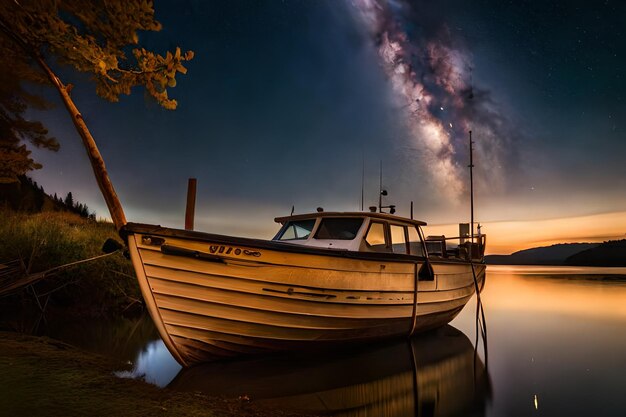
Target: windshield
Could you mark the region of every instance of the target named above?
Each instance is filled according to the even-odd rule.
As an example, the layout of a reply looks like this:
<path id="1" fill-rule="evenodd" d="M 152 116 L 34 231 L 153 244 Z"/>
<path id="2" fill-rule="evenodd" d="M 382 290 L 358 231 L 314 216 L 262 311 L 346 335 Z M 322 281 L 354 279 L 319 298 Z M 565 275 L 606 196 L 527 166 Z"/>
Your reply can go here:
<path id="1" fill-rule="evenodd" d="M 293 240 L 304 239 L 308 238 L 315 224 L 315 219 L 311 219 L 307 220 L 293 221 L 287 223 L 282 233 L 278 238 L 278 240 Z"/>
<path id="2" fill-rule="evenodd" d="M 363 218 L 323 218 L 315 236 L 316 239 L 328 239 L 347 240 L 351 240 L 355 238 L 363 222 Z"/>

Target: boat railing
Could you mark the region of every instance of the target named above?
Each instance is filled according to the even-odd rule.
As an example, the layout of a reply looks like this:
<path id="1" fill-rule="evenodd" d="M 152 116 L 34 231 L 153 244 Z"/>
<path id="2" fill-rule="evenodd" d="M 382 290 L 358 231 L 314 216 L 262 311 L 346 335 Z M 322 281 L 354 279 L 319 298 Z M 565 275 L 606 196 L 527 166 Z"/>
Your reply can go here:
<path id="1" fill-rule="evenodd" d="M 472 236 L 461 236 L 447 237 L 443 235 L 427 236 L 425 242 L 429 256 L 448 258 L 455 258 L 470 261 L 483 261 L 486 244 L 486 234 Z"/>

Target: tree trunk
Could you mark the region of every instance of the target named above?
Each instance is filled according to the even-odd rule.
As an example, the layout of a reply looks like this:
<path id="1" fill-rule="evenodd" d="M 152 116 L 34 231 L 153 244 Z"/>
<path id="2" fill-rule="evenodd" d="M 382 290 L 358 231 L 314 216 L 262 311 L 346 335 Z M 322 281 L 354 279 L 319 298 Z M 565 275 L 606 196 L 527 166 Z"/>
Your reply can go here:
<path id="1" fill-rule="evenodd" d="M 108 175 L 104 161 L 91 134 L 80 113 L 71 98 L 66 87 L 54 73 L 44 60 L 39 56 L 34 57 L 40 66 L 44 71 L 58 91 L 82 140 L 99 187 L 109 210 L 113 222 L 118 232 L 127 222 L 124 212 L 118 197 Z"/>
<path id="2" fill-rule="evenodd" d="M 60 94 L 65 106 L 69 113 L 77 131 L 81 138 L 88 156 L 97 182 L 108 208 L 113 222 L 118 231 L 127 223 L 124 212 L 118 197 L 108 175 L 104 162 L 95 142 L 80 113 L 71 98 L 66 87 L 47 64 L 38 52 L 19 36 L 17 32 L 12 31 L 10 27 L 4 20 L 0 19 L 0 30 L 13 40 L 28 54 L 34 59 L 43 70 Z"/>

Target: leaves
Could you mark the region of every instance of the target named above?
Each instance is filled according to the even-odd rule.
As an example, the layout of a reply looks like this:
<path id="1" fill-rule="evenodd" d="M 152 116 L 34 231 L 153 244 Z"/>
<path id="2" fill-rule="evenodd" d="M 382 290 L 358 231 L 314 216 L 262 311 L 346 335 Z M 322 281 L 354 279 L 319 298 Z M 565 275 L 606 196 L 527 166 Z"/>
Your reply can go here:
<path id="1" fill-rule="evenodd" d="M 49 149 L 55 152 L 59 147 L 59 143 L 53 138 L 48 136 L 48 132 L 41 122 L 26 120 L 24 114 L 29 107 L 40 109 L 51 107 L 44 99 L 31 93 L 24 89 L 21 81 L 26 81 L 32 84 L 44 84 L 46 80 L 41 72 L 34 70 L 7 38 L 0 36 L 0 53 L 2 53 L 2 61 L 0 65 L 0 126 L 0 183 L 16 182 L 18 176 L 42 167 L 31 158 L 31 151 L 27 148 L 26 143 L 39 148 Z"/>
<path id="2" fill-rule="evenodd" d="M 142 48 L 133 50 L 133 56 L 137 59 L 138 71 L 131 72 L 136 78 L 132 81 L 135 83 L 145 85 L 148 93 L 161 105 L 167 109 L 175 109 L 177 104 L 175 100 L 169 98 L 167 88 L 176 87 L 176 76 L 178 72 L 185 74 L 187 70 L 182 63 L 189 60 L 193 56 L 193 52 L 189 51 L 183 55 L 178 47 L 173 55 L 169 50 L 164 57 Z M 118 82 L 119 86 L 109 82 L 106 87 L 110 89 L 112 94 L 128 86 L 124 85 L 124 78 L 121 78 Z"/>
<path id="3" fill-rule="evenodd" d="M 18 181 L 17 177 L 24 174 L 29 171 L 36 169 L 40 169 L 41 165 L 37 163 L 30 157 L 31 151 L 28 150 L 25 145 L 17 146 L 12 146 L 0 140 L 0 183 L 9 183 Z"/>
<path id="4" fill-rule="evenodd" d="M 166 88 L 175 86 L 177 73 L 186 74 L 187 70 L 181 63 L 193 59 L 193 51 L 183 53 L 178 46 L 174 52 L 167 51 L 165 56 L 140 48 L 133 48 L 134 62 L 128 62 L 124 51 L 129 46 L 139 43 L 138 31 L 158 31 L 162 27 L 154 18 L 153 3 L 145 0 L 94 0 L 89 8 L 80 0 L 34 0 L 17 3 L 12 1 L 0 2 L 0 18 L 8 30 L 22 40 L 37 53 L 55 57 L 59 62 L 70 65 L 80 71 L 91 73 L 97 84 L 96 90 L 99 95 L 111 101 L 118 101 L 120 94 L 130 94 L 132 87 L 143 85 L 154 99 L 165 108 L 175 108 L 175 101 L 168 98 Z"/>
<path id="5" fill-rule="evenodd" d="M 175 109 L 178 103 L 168 95 L 168 89 L 177 86 L 177 73 L 186 74 L 187 70 L 183 63 L 193 59 L 194 53 L 190 50 L 183 53 L 178 46 L 173 52 L 167 51 L 165 56 L 138 46 L 141 31 L 159 31 L 162 25 L 155 20 L 153 2 L 146 0 L 92 0 L 87 7 L 83 0 L 22 0 L 18 1 L 0 1 L 0 76 L 3 81 L 0 86 L 0 147 L 7 152 L 7 165 L 15 167 L 5 171 L 21 173 L 25 170 L 35 169 L 38 165 L 29 157 L 30 152 L 19 143 L 25 140 L 36 146 L 54 150 L 58 149 L 58 142 L 53 138 L 48 138 L 43 125 L 25 121 L 21 116 L 28 106 L 41 108 L 47 105 L 40 97 L 31 95 L 22 88 L 21 82 L 41 83 L 49 82 L 44 75 L 33 66 L 32 56 L 40 56 L 47 60 L 53 59 L 60 63 L 90 74 L 96 83 L 96 93 L 107 100 L 116 102 L 122 94 L 131 94 L 133 87 L 144 86 L 149 96 L 166 109 Z M 125 53 L 132 48 L 130 60 Z"/>

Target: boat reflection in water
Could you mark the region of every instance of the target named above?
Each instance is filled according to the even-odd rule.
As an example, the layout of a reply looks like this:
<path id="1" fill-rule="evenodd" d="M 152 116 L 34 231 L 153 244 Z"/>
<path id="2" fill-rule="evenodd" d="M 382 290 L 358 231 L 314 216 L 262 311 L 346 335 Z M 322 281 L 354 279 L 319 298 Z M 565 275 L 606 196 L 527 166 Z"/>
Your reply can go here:
<path id="1" fill-rule="evenodd" d="M 300 353 L 233 362 L 213 362 L 182 370 L 168 386 L 174 390 L 199 391 L 207 395 L 236 398 L 245 396 L 258 405 L 335 416 L 431 416 L 484 415 L 487 401 L 490 397 L 489 377 L 470 340 L 460 331 L 448 325 L 410 340 L 374 344 L 365 348 L 337 350 L 331 353 Z"/>

